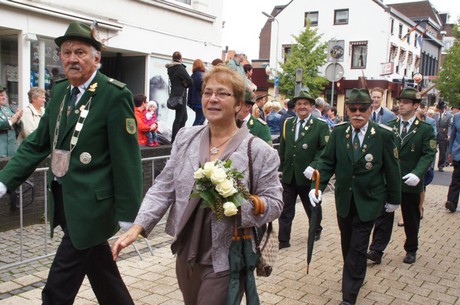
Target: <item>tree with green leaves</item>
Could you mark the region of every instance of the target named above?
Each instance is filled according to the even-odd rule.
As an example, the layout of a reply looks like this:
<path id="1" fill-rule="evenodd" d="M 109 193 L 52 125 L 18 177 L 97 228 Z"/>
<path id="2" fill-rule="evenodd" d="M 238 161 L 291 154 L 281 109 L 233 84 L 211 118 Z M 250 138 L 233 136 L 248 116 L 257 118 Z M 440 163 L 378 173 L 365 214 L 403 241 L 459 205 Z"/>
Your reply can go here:
<path id="1" fill-rule="evenodd" d="M 298 36 L 293 36 L 297 43 L 291 45 L 291 52 L 287 56 L 285 63 L 281 64 L 282 71 L 279 75 L 280 85 L 280 92 L 291 96 L 294 94 L 295 82 L 295 70 L 299 67 L 303 69 L 303 74 L 302 87 L 308 87 L 310 93 L 316 96 L 320 95 L 329 81 L 324 77 L 319 75 L 318 69 L 326 63 L 327 55 L 327 42 L 321 43 L 320 41 L 321 35 L 317 34 L 317 29 L 312 29 L 308 23 L 304 31 Z"/>
<path id="2" fill-rule="evenodd" d="M 452 46 L 448 51 L 443 64 L 442 69 L 439 73 L 439 76 L 436 82 L 437 88 L 441 93 L 444 100 L 448 101 L 450 105 L 459 104 L 460 102 L 460 29 L 459 31 L 460 23 L 460 17 L 454 27 L 453 32 L 454 38 L 454 42 Z"/>

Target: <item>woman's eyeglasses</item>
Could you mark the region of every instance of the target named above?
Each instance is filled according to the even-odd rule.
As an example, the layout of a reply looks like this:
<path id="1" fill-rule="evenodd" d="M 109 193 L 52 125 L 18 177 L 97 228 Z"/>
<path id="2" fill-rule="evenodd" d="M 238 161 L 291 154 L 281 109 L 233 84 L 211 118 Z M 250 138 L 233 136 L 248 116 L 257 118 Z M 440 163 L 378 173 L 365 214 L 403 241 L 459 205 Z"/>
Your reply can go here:
<path id="1" fill-rule="evenodd" d="M 354 106 L 348 106 L 349 111 L 353 113 L 357 111 L 358 110 L 362 113 L 367 111 L 369 109 L 369 105 L 365 105 L 367 106 L 352 107 Z"/>
<path id="2" fill-rule="evenodd" d="M 207 90 L 203 92 L 203 97 L 206 98 L 211 98 L 214 93 L 216 97 L 220 99 L 224 99 L 230 96 L 233 96 L 233 94 L 223 91 L 219 91 L 215 92 L 210 90 Z"/>

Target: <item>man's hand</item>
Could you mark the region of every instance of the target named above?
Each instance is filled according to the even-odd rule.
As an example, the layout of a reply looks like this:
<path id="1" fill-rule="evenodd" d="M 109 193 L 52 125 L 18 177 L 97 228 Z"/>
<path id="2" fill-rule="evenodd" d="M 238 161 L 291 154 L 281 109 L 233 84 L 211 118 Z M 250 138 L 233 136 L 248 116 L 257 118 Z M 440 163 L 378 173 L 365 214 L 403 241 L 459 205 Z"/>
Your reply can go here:
<path id="1" fill-rule="evenodd" d="M 321 202 L 322 198 L 321 197 L 322 193 L 319 189 L 318 192 L 318 196 L 315 196 L 315 192 L 317 192 L 313 189 L 309 192 L 309 196 L 310 202 L 313 207 L 316 207 L 317 204 Z"/>
<path id="2" fill-rule="evenodd" d="M 404 180 L 405 180 L 404 183 L 409 186 L 416 186 L 420 181 L 420 179 L 414 174 L 410 173 L 401 178 Z"/>
<path id="3" fill-rule="evenodd" d="M 112 252 L 113 260 L 116 261 L 121 250 L 132 244 L 136 240 L 143 230 L 143 228 L 139 225 L 133 224 L 128 231 L 121 235 L 113 245 L 112 248 Z"/>
<path id="4" fill-rule="evenodd" d="M 0 183 L 0 198 L 4 196 L 6 194 L 7 190 L 6 186 L 1 182 Z"/>
<path id="5" fill-rule="evenodd" d="M 310 180 L 311 180 L 312 176 L 313 173 L 315 169 L 310 166 L 308 166 L 303 173 L 306 178 Z"/>
<path id="6" fill-rule="evenodd" d="M 391 213 L 398 209 L 399 207 L 399 205 L 395 205 L 387 203 L 385 205 L 385 210 L 387 213 Z"/>

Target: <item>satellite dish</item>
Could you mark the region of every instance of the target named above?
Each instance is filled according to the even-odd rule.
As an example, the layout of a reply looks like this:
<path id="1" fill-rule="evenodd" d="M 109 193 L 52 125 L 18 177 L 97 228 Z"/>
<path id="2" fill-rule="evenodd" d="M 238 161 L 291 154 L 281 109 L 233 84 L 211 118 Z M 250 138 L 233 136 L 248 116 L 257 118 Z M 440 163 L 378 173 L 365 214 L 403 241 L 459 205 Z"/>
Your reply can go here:
<path id="1" fill-rule="evenodd" d="M 326 78 L 331 82 L 336 82 L 342 79 L 344 72 L 344 70 L 341 64 L 336 63 L 332 63 L 328 65 L 325 71 Z"/>

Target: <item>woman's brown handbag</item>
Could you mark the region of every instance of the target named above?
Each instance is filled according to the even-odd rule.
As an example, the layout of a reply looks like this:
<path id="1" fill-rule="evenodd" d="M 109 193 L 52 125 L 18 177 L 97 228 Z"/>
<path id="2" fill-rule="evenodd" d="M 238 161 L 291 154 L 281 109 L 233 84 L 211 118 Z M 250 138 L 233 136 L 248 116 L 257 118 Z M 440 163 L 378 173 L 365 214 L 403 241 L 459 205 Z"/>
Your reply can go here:
<path id="1" fill-rule="evenodd" d="M 256 252 L 259 257 L 259 261 L 256 268 L 256 272 L 258 276 L 262 276 L 267 277 L 271 274 L 276 260 L 279 249 L 278 242 L 278 235 L 276 231 L 273 227 L 272 221 L 259 228 L 253 227 L 253 233 L 254 239 L 256 246 Z M 248 143 L 248 156 L 249 180 L 250 192 L 253 193 L 253 174 L 252 161 L 251 144 L 254 137 L 252 137 Z"/>

